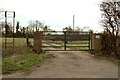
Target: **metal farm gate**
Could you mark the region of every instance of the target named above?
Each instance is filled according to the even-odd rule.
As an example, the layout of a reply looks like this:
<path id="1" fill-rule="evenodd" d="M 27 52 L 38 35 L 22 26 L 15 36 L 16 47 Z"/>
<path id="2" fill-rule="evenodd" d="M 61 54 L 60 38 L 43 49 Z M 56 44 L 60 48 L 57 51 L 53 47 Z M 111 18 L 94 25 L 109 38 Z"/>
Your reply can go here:
<path id="1" fill-rule="evenodd" d="M 91 48 L 91 32 L 81 32 L 75 31 L 69 32 L 71 31 L 49 31 L 45 32 L 44 30 L 42 37 L 42 46 L 43 50 L 50 51 L 83 51 L 90 50 Z"/>

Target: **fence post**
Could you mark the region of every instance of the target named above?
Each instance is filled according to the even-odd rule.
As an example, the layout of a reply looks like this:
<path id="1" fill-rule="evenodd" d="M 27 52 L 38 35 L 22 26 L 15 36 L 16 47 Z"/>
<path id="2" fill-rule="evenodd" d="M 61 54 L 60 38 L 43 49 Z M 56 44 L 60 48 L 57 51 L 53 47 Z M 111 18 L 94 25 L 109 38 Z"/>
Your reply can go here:
<path id="1" fill-rule="evenodd" d="M 66 50 L 66 40 L 67 42 L 66 37 L 66 31 L 64 31 L 64 50 Z"/>
<path id="2" fill-rule="evenodd" d="M 15 12 L 13 12 L 13 51 L 14 53 L 14 49 L 15 43 L 14 34 L 15 22 Z"/>
<path id="3" fill-rule="evenodd" d="M 31 46 L 29 44 L 29 39 L 28 32 L 28 28 L 27 26 L 26 38 L 27 47 Z"/>
<path id="4" fill-rule="evenodd" d="M 89 52 L 90 50 L 90 44 L 91 36 L 91 32 L 89 30 Z"/>
<path id="5" fill-rule="evenodd" d="M 92 31 L 89 31 L 89 51 L 92 50 Z"/>
<path id="6" fill-rule="evenodd" d="M 7 36 L 7 26 L 6 28 L 7 24 L 7 11 L 5 11 L 5 50 L 7 48 L 6 43 L 7 45 L 7 38 L 6 40 Z"/>
<path id="7" fill-rule="evenodd" d="M 93 31 L 90 31 L 90 50 L 92 50 L 92 37 Z"/>

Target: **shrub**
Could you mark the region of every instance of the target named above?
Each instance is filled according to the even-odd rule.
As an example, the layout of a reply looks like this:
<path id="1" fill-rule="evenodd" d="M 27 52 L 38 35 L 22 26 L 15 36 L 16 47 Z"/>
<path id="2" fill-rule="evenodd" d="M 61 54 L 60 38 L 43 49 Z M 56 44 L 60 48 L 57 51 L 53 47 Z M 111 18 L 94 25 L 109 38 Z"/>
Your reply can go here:
<path id="1" fill-rule="evenodd" d="M 101 37 L 101 43 L 102 47 L 101 51 L 103 55 L 117 57 L 118 59 L 119 55 L 119 51 L 118 53 L 117 49 L 118 51 L 117 47 L 118 49 L 117 42 L 117 37 L 113 35 L 108 34 L 104 32 Z"/>

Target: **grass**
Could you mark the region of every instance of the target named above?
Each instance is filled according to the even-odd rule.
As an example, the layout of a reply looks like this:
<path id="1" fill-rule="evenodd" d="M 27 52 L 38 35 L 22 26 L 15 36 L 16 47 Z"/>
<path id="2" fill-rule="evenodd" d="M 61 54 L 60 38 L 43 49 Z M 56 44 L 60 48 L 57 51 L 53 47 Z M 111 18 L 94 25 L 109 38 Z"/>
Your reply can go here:
<path id="1" fill-rule="evenodd" d="M 40 54 L 37 54 L 33 53 L 35 54 L 31 53 L 27 53 L 29 54 L 21 54 L 17 55 L 19 54 L 15 54 L 13 55 L 8 57 L 4 57 L 2 61 L 2 70 L 3 74 L 12 72 L 18 70 L 24 70 L 31 67 L 36 64 L 42 61 L 44 57 L 44 56 Z"/>
<path id="2" fill-rule="evenodd" d="M 32 49 L 28 48 L 26 44 L 26 38 L 14 38 L 15 43 L 14 48 L 13 50 L 13 44 L 12 46 L 13 40 L 13 38 L 7 38 L 7 46 L 6 50 L 4 44 L 5 40 L 6 39 L 2 38 L 0 40 L 1 41 L 3 45 L 2 50 L 2 57 L 3 55 L 2 62 L 2 70 L 3 74 L 8 73 L 15 72 L 13 71 L 20 70 L 24 70 L 31 67 L 36 64 L 42 61 L 44 57 L 43 55 L 39 54 L 37 54 L 33 53 Z M 34 39 L 30 39 L 31 41 Z"/>
<path id="3" fill-rule="evenodd" d="M 107 60 L 112 62 L 116 64 L 120 64 L 120 60 L 116 59 L 113 57 L 102 56 L 98 55 L 94 55 L 94 58 L 102 60 Z"/>
<path id="4" fill-rule="evenodd" d="M 8 56 L 14 54 L 21 54 L 29 52 L 29 48 L 28 50 L 26 43 L 26 39 L 24 38 L 14 38 L 14 49 L 13 46 L 13 38 L 7 38 L 6 41 L 7 39 L 6 44 L 6 49 L 5 46 L 5 38 L 2 38 L 2 55 L 4 56 Z"/>

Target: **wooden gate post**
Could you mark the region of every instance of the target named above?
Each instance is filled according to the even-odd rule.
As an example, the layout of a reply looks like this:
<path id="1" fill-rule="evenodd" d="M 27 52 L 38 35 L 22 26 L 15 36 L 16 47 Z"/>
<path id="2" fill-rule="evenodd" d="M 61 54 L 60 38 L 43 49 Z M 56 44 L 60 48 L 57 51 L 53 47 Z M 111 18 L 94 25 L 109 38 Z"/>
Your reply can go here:
<path id="1" fill-rule="evenodd" d="M 92 49 L 95 51 L 100 51 L 101 49 L 101 34 L 97 33 L 99 34 L 93 34 L 92 37 Z"/>
<path id="2" fill-rule="evenodd" d="M 90 31 L 89 34 L 89 51 L 92 50 L 92 37 L 93 31 Z"/>
<path id="3" fill-rule="evenodd" d="M 34 51 L 37 53 L 42 53 L 42 32 L 37 31 L 37 32 L 34 33 Z"/>

